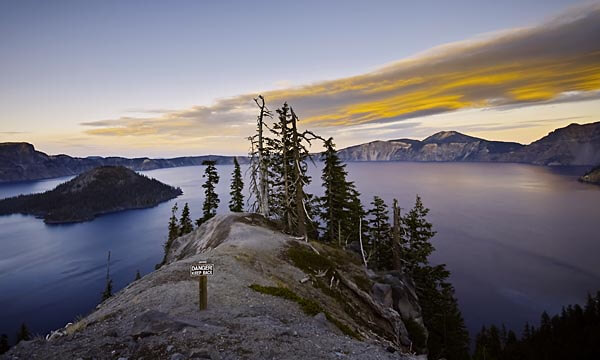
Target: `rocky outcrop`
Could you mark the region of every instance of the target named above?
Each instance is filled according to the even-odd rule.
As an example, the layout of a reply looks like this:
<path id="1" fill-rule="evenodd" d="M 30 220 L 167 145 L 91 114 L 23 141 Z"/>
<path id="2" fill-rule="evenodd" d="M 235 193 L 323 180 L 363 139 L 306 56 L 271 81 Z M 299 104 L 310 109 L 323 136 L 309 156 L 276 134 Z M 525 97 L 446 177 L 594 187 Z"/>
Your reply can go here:
<path id="1" fill-rule="evenodd" d="M 512 142 L 489 141 L 484 139 L 469 136 L 453 131 L 446 131 L 437 133 L 421 141 L 408 139 L 403 139 L 384 141 L 376 141 L 346 148 L 339 151 L 340 158 L 345 161 L 407 161 L 430 162 L 513 162 L 543 165 L 596 165 L 600 163 L 600 122 L 582 125 L 572 124 L 564 128 L 557 129 L 543 138 L 527 146 Z"/>
<path id="2" fill-rule="evenodd" d="M 131 159 L 120 157 L 102 157 L 96 156 L 83 158 L 73 157 L 66 155 L 48 155 L 35 149 L 33 145 L 28 143 L 0 143 L 0 183 L 5 182 L 24 181 L 76 175 L 99 166 L 122 166 L 134 170 L 139 171 L 173 167 L 201 165 L 204 160 L 212 160 L 220 164 L 233 164 L 233 157 L 212 155 L 187 157 L 181 157 L 166 159 L 135 158 Z M 243 163 L 247 162 L 246 157 L 240 157 L 238 162 Z"/>
<path id="3" fill-rule="evenodd" d="M 153 207 L 164 201 L 169 200 L 182 194 L 181 189 L 172 187 L 158 181 L 136 173 L 132 170 L 119 166 L 103 166 L 88 171 L 67 182 L 58 185 L 55 189 L 39 194 L 22 195 L 15 197 L 0 200 L 0 215 L 19 213 L 33 215 L 44 219 L 46 223 L 61 223 L 87 221 L 94 219 L 97 215 L 124 210 Z"/>
<path id="4" fill-rule="evenodd" d="M 598 166 L 588 172 L 579 178 L 579 181 L 592 184 L 600 185 L 600 166 Z"/>
<path id="5" fill-rule="evenodd" d="M 21 342 L 6 354 L 6 358 L 35 359 L 93 358 L 98 359 L 175 359 L 408 359 L 416 359 L 414 355 L 403 354 L 409 336 L 404 329 L 401 315 L 392 307 L 379 303 L 370 292 L 370 282 L 357 258 L 345 251 L 317 243 L 306 244 L 274 229 L 262 217 L 246 214 L 216 216 L 191 233 L 175 240 L 162 267 L 134 282 L 98 306 L 94 312 L 67 328 L 64 335 L 49 341 L 41 338 Z M 214 274 L 208 278 L 208 309 L 198 311 L 198 281 L 190 276 L 190 265 L 206 259 L 215 265 Z M 284 289 L 285 297 L 257 291 L 255 289 Z M 392 325 L 400 332 L 394 335 Z"/>
<path id="6" fill-rule="evenodd" d="M 600 122 L 582 125 L 572 124 L 563 128 L 557 129 L 540 139 L 523 148 L 503 156 L 499 160 L 504 161 L 528 163 L 539 165 L 549 165 L 592 166 L 600 164 Z"/>

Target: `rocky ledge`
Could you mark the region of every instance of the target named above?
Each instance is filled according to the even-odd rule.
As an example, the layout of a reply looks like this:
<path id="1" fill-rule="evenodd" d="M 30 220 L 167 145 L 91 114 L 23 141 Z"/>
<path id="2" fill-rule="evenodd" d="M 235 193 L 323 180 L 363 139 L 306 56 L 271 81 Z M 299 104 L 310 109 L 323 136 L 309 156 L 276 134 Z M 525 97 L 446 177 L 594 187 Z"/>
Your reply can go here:
<path id="1" fill-rule="evenodd" d="M 301 242 L 272 228 L 264 219 L 254 214 L 218 215 L 189 234 L 175 240 L 162 267 L 134 282 L 101 304 L 88 316 L 49 337 L 21 342 L 4 355 L 8 359 L 257 359 L 406 359 L 426 358 L 410 353 L 419 350 L 410 339 L 417 337 L 414 324 L 421 324 L 420 311 L 411 282 L 400 274 L 368 274 L 357 257 L 345 251 L 318 243 Z M 208 278 L 208 308 L 202 312 L 198 308 L 198 279 L 190 277 L 190 265 L 206 259 L 215 266 L 214 275 Z M 426 330 L 420 329 L 418 337 L 426 336 Z"/>

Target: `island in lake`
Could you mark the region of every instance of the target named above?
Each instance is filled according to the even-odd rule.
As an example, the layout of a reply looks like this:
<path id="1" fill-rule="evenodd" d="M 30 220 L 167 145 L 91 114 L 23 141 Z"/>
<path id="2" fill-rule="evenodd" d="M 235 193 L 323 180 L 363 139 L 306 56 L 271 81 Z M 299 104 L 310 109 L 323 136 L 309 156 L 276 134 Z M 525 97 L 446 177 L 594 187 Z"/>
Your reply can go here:
<path id="1" fill-rule="evenodd" d="M 86 221 L 93 220 L 97 215 L 131 209 L 149 208 L 176 197 L 182 194 L 181 189 L 170 186 L 121 166 L 101 166 L 83 173 L 69 181 L 59 185 L 55 189 L 38 194 L 22 195 L 0 200 L 0 215 L 5 215 L 17 213 L 33 215 L 44 219 L 44 222 L 54 224 Z"/>

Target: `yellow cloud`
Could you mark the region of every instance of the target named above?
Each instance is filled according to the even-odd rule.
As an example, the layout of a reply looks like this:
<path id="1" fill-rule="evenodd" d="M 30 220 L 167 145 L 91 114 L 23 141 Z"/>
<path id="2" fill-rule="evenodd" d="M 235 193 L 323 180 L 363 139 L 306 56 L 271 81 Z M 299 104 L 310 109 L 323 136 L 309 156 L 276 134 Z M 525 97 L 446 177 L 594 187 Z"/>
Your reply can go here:
<path id="1" fill-rule="evenodd" d="M 489 39 L 450 44 L 416 57 L 391 64 L 370 73 L 297 87 L 262 92 L 272 109 L 287 100 L 302 118 L 302 123 L 314 127 L 337 127 L 362 124 L 390 122 L 433 114 L 472 108 L 488 108 L 505 105 L 528 106 L 555 100 L 576 101 L 580 93 L 590 93 L 600 89 L 600 5 L 593 5 L 538 26 L 510 31 Z M 96 128 L 87 130 L 87 134 L 112 136 L 165 134 L 179 137 L 242 136 L 252 132 L 256 109 L 252 101 L 254 94 L 246 94 L 219 100 L 209 106 L 197 106 L 190 109 L 161 114 L 154 118 L 131 118 L 85 123 Z M 567 98 L 563 94 L 577 94 Z"/>

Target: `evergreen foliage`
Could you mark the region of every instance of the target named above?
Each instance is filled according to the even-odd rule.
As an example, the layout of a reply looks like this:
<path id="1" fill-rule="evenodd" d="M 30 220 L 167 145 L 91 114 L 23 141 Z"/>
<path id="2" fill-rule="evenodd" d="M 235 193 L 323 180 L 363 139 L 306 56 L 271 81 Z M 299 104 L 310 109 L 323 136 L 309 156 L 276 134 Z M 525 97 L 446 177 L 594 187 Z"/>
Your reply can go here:
<path id="1" fill-rule="evenodd" d="M 103 292 L 102 293 L 101 302 L 103 302 L 109 298 L 112 297 L 112 279 L 108 278 L 106 282 L 105 288 Z"/>
<path id="2" fill-rule="evenodd" d="M 158 264 L 154 265 L 156 270 L 166 263 L 166 257 L 171 247 L 173 242 L 179 235 L 181 231 L 178 223 L 177 216 L 178 206 L 176 202 L 172 208 L 172 213 L 169 221 L 168 228 L 168 236 L 167 240 L 163 246 L 164 250 L 163 260 Z"/>
<path id="3" fill-rule="evenodd" d="M 172 215 L 169 222 L 168 229 L 168 240 L 165 246 L 165 251 L 169 248 L 173 240 L 177 238 L 181 232 L 181 230 L 178 224 L 177 217 L 178 206 L 176 202 L 172 208 Z"/>
<path id="4" fill-rule="evenodd" d="M 561 313 L 551 317 L 546 311 L 541 314 L 540 325 L 536 328 L 526 323 L 520 340 L 513 331 L 500 330 L 499 335 L 497 326 L 492 325 L 489 329 L 485 327 L 476 335 L 475 344 L 474 360 L 492 359 L 507 360 L 538 360 L 572 359 L 585 360 L 600 359 L 600 291 L 594 296 L 588 295 L 585 306 L 575 305 L 570 305 L 562 309 Z"/>
<path id="5" fill-rule="evenodd" d="M 112 280 L 110 277 L 110 259 L 111 253 L 110 251 L 108 252 L 107 263 L 106 283 L 104 291 L 102 292 L 101 301 L 102 302 L 103 302 L 109 298 L 112 297 Z"/>
<path id="6" fill-rule="evenodd" d="M 430 241 L 436 232 L 432 230 L 432 224 L 427 221 L 425 217 L 429 214 L 429 209 L 424 207 L 421 198 L 417 195 L 414 207 L 403 217 L 404 235 L 401 246 L 401 252 L 406 271 L 410 272 L 414 269 L 428 264 L 428 258 L 435 249 Z"/>
<path id="7" fill-rule="evenodd" d="M 347 173 L 345 166 L 339 158 L 333 142 L 333 138 L 329 138 L 324 142 L 325 151 L 323 155 L 323 165 L 322 176 L 324 192 L 324 196 L 320 198 L 320 216 L 324 223 L 325 227 L 325 240 L 331 243 L 336 243 L 340 246 L 345 245 L 349 242 L 357 240 L 359 228 L 358 223 L 363 212 L 358 193 L 355 188 L 354 183 L 347 180 Z"/>
<path id="8" fill-rule="evenodd" d="M 372 207 L 368 212 L 369 217 L 368 224 L 369 233 L 368 242 L 368 258 L 373 265 L 372 267 L 376 269 L 389 269 L 392 267 L 391 238 L 391 228 L 389 222 L 389 215 L 388 208 L 383 199 L 378 196 L 374 196 L 373 202 L 371 203 Z"/>
<path id="9" fill-rule="evenodd" d="M 139 269 L 138 271 L 137 269 L 136 274 L 134 281 L 136 281 L 141 279 L 141 275 Z"/>
<path id="10" fill-rule="evenodd" d="M 428 256 L 435 250 L 430 241 L 435 234 L 430 223 L 426 219 L 430 209 L 425 208 L 419 196 L 417 196 L 414 207 L 400 220 L 401 230 L 399 235 L 395 235 L 399 240 L 403 266 L 403 270 L 414 278 L 425 325 L 429 332 L 427 344 L 430 359 L 444 358 L 450 360 L 460 360 L 469 358 L 469 336 L 456 299 L 454 295 L 454 288 L 448 280 L 450 273 L 443 264 L 433 266 L 429 264 Z M 390 250 L 388 263 L 392 262 L 393 254 Z"/>
<path id="11" fill-rule="evenodd" d="M 202 186 L 205 190 L 205 197 L 203 205 L 203 216 L 195 221 L 198 227 L 203 223 L 215 216 L 217 211 L 218 205 L 220 201 L 216 192 L 216 186 L 219 181 L 219 176 L 215 167 L 216 163 L 215 161 L 204 161 L 202 164 L 206 166 L 204 176 L 202 177 L 206 178 L 205 182 Z"/>
<path id="12" fill-rule="evenodd" d="M 234 157 L 234 170 L 232 174 L 231 188 L 230 193 L 231 198 L 229 203 L 229 207 L 230 211 L 235 212 L 242 212 L 243 210 L 244 197 L 243 192 L 244 185 L 241 172 L 240 166 L 238 162 L 237 157 Z"/>
<path id="13" fill-rule="evenodd" d="M 188 204 L 189 203 L 185 203 L 181 216 L 179 223 L 179 236 L 182 236 L 189 233 L 193 231 L 193 226 L 192 221 L 190 215 L 190 210 Z"/>
<path id="14" fill-rule="evenodd" d="M 16 335 L 16 343 L 18 343 L 21 341 L 27 341 L 31 340 L 31 334 L 25 323 L 22 323 Z"/>
<path id="15" fill-rule="evenodd" d="M 312 195 L 306 193 L 304 187 L 310 183 L 311 179 L 307 174 L 307 160 L 311 159 L 308 148 L 312 140 L 321 138 L 307 130 L 300 132 L 297 126 L 298 118 L 291 107 L 285 102 L 282 107 L 277 110 L 278 120 L 270 129 L 272 137 L 266 138 L 269 160 L 268 185 L 270 213 L 278 217 L 282 224 L 285 232 L 307 238 L 310 232 L 311 236 L 318 236 L 318 230 L 312 219 L 315 217 L 317 211 L 316 200 Z"/>

